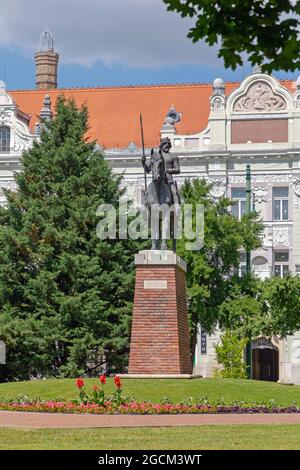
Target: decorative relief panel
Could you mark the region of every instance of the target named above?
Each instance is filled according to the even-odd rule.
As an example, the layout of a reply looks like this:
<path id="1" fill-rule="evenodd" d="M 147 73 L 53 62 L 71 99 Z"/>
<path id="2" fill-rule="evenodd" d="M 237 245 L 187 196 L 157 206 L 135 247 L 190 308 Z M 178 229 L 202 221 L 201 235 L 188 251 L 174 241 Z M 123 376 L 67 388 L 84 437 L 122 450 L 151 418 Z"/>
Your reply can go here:
<path id="1" fill-rule="evenodd" d="M 296 177 L 294 177 L 293 182 L 293 189 L 295 194 L 300 197 L 300 179 Z"/>
<path id="2" fill-rule="evenodd" d="M 254 196 L 256 201 L 260 203 L 263 201 L 266 201 L 266 198 L 268 194 L 266 187 L 254 187 L 253 190 Z"/>
<path id="3" fill-rule="evenodd" d="M 284 183 L 289 184 L 292 180 L 292 176 L 290 175 L 253 175 L 252 178 L 252 182 L 255 183 Z M 232 176 L 229 176 L 229 183 L 232 184 L 245 184 L 245 176 L 240 175 Z"/>
<path id="4" fill-rule="evenodd" d="M 215 198 L 219 198 L 225 195 L 226 191 L 226 183 L 221 180 L 212 180 L 211 183 L 213 183 L 213 186 L 210 191 L 210 195 Z"/>
<path id="5" fill-rule="evenodd" d="M 268 227 L 264 227 L 264 229 L 261 238 L 262 242 L 262 246 L 264 249 L 272 247 L 273 243 L 273 241 L 272 228 Z"/>
<path id="6" fill-rule="evenodd" d="M 229 176 L 229 184 L 245 184 L 246 181 L 245 176 L 241 176 L 237 175 L 235 176 Z"/>
<path id="7" fill-rule="evenodd" d="M 13 112 L 9 109 L 5 108 L 0 108 L 0 125 L 2 126 L 7 125 L 11 125 L 12 121 Z"/>
<path id="8" fill-rule="evenodd" d="M 289 231 L 288 227 L 273 227 L 273 245 L 274 247 L 282 245 L 288 247 L 289 245 Z"/>
<path id="9" fill-rule="evenodd" d="M 220 111 L 224 110 L 225 106 L 225 101 L 223 97 L 217 96 L 218 97 L 214 97 L 211 102 L 211 109 L 215 111 Z"/>
<path id="10" fill-rule="evenodd" d="M 31 145 L 31 141 L 27 137 L 19 135 L 16 132 L 15 137 L 15 143 L 14 147 L 15 151 L 20 152 L 24 151 L 29 149 Z"/>
<path id="11" fill-rule="evenodd" d="M 257 81 L 251 85 L 248 89 L 245 94 L 238 98 L 234 104 L 233 111 L 237 112 L 241 112 L 245 111 L 250 112 L 257 112 L 276 111 L 287 110 L 287 105 L 285 101 L 279 94 L 275 93 L 270 85 L 262 81 Z"/>
<path id="12" fill-rule="evenodd" d="M 289 228 L 287 227 L 275 227 L 269 226 L 271 227 L 264 227 L 264 229 L 261 237 L 262 243 L 262 247 L 265 249 L 275 247 L 289 247 Z"/>

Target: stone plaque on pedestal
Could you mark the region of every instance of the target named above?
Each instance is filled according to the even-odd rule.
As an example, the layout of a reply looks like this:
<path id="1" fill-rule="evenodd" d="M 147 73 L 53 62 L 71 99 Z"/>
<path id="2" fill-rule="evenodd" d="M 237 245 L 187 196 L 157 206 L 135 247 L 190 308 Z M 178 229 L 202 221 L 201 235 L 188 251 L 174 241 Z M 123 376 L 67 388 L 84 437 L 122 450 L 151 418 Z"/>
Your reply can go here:
<path id="1" fill-rule="evenodd" d="M 131 338 L 128 376 L 191 376 L 192 370 L 189 337 L 186 290 L 186 263 L 174 252 L 167 250 L 144 250 L 135 255 L 136 275 Z"/>

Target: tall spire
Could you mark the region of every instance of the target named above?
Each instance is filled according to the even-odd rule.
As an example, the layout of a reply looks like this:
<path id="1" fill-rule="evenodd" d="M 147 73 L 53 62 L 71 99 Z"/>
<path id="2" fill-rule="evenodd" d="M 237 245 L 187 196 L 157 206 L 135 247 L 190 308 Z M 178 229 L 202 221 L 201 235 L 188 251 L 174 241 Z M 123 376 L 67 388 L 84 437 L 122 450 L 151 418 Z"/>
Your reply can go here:
<path id="1" fill-rule="evenodd" d="M 54 50 L 54 41 L 53 36 L 49 30 L 50 29 L 45 29 L 40 37 L 39 51 L 35 52 L 36 76 L 36 88 L 42 90 L 48 90 L 57 88 L 57 72 L 59 56 Z"/>
<path id="2" fill-rule="evenodd" d="M 47 27 L 43 32 L 40 37 L 40 48 L 39 50 L 44 52 L 47 51 L 54 51 L 54 39 L 52 34 Z"/>

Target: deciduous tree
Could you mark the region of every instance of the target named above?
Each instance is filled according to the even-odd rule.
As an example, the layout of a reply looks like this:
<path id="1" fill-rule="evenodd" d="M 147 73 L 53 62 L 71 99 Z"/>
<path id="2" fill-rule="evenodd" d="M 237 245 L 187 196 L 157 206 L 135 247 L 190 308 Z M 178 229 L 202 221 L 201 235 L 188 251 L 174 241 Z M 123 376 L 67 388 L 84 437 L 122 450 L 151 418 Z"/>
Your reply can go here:
<path id="1" fill-rule="evenodd" d="M 245 53 L 252 65 L 258 64 L 262 66 L 263 71 L 270 72 L 277 70 L 293 71 L 300 68 L 299 16 L 300 10 L 300 1 L 296 0 L 229 0 L 163 0 L 169 10 L 178 12 L 183 17 L 190 17 L 195 21 L 194 25 L 189 31 L 188 35 L 194 43 L 204 39 L 210 46 L 218 44 L 219 48 L 219 55 L 224 61 L 225 67 L 234 69 L 239 65 L 243 65 L 243 53 Z"/>

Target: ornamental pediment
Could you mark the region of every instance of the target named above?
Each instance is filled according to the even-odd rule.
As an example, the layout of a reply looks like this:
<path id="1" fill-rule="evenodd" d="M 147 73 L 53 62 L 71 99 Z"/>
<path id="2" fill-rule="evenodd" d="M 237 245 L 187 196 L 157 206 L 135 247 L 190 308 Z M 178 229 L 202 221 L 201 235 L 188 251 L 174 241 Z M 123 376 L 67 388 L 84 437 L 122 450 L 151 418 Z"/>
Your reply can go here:
<path id="1" fill-rule="evenodd" d="M 269 84 L 262 80 L 258 80 L 251 84 L 243 94 L 237 97 L 237 98 L 233 104 L 233 112 L 242 112 L 261 113 L 279 111 L 287 111 L 287 104 L 285 99 L 279 94 L 275 92 Z"/>

